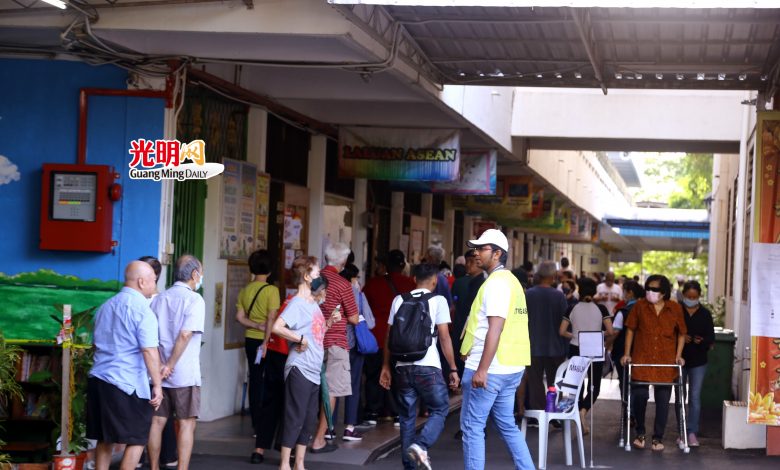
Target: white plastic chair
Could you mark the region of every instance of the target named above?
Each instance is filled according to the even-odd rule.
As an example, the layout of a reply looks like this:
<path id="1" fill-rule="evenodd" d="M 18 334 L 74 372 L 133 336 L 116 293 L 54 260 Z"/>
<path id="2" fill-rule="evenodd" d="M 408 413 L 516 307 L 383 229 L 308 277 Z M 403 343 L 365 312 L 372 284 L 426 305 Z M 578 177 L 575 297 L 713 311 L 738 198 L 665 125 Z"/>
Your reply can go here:
<path id="1" fill-rule="evenodd" d="M 577 404 L 586 374 L 581 374 L 577 383 L 567 383 L 566 390 L 561 390 L 560 385 L 565 374 L 570 360 L 566 360 L 559 366 L 554 383 L 547 386 L 555 386 L 558 396 L 556 400 L 556 407 L 563 393 L 573 398 L 574 402 L 571 409 L 566 412 L 547 412 L 543 410 L 526 410 L 521 425 L 522 434 L 526 435 L 528 418 L 536 418 L 539 424 L 538 465 L 540 469 L 546 469 L 549 423 L 553 420 L 560 420 L 563 425 L 563 436 L 565 451 L 566 465 L 571 467 L 572 463 L 571 433 L 570 422 L 574 422 L 577 434 L 581 467 L 585 468 L 584 444 L 579 410 Z M 576 384 L 576 394 L 574 388 Z"/>

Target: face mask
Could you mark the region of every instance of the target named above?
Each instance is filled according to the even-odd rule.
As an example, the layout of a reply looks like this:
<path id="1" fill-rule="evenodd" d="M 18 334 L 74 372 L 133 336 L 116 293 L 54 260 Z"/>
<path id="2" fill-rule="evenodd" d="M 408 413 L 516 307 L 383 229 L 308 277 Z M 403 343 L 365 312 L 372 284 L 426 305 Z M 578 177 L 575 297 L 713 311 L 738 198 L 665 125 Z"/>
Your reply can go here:
<path id="1" fill-rule="evenodd" d="M 565 287 L 561 289 L 565 295 L 567 295 L 572 291 L 569 288 Z"/>
<path id="2" fill-rule="evenodd" d="M 699 304 L 699 300 L 698 299 L 692 300 L 693 299 L 684 298 L 683 301 L 686 307 L 692 308 L 697 306 Z"/>
<path id="3" fill-rule="evenodd" d="M 315 292 L 320 289 L 323 283 L 322 277 L 318 277 L 311 282 L 311 286 L 310 287 L 312 292 Z"/>
<path id="4" fill-rule="evenodd" d="M 646 294 L 646 300 L 652 304 L 654 304 L 660 301 L 663 295 L 659 292 L 647 291 Z"/>
<path id="5" fill-rule="evenodd" d="M 317 302 L 320 306 L 324 304 L 325 300 L 324 298 L 320 298 Z"/>
<path id="6" fill-rule="evenodd" d="M 200 277 L 199 281 L 197 282 L 194 290 L 196 291 L 201 289 L 203 283 L 204 277 L 202 273 L 199 273 Z"/>

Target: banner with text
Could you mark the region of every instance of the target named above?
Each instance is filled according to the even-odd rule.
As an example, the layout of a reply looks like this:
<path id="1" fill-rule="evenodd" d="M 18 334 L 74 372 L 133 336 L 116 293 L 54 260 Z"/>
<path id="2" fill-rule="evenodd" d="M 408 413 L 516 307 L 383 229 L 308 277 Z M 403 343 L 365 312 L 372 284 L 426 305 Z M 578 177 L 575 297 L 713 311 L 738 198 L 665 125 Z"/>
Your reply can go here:
<path id="1" fill-rule="evenodd" d="M 456 181 L 448 182 L 406 181 L 399 181 L 390 183 L 390 189 L 394 191 L 462 195 L 492 195 L 496 193 L 497 152 L 493 150 L 480 151 L 468 150 L 461 150 L 460 175 Z"/>
<path id="2" fill-rule="evenodd" d="M 360 178 L 397 181 L 457 181 L 460 173 L 460 136 L 458 130 L 444 129 L 419 129 L 342 127 L 339 133 L 339 176 L 343 178 Z"/>

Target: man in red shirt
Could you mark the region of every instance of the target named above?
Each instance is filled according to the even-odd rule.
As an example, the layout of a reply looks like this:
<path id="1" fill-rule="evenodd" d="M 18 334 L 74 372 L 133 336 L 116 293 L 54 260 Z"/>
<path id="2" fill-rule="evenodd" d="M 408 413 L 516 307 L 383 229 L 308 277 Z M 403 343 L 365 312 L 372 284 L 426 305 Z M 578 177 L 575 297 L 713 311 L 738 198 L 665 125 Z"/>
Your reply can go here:
<path id="1" fill-rule="evenodd" d="M 330 401 L 331 411 L 335 406 L 336 398 L 352 395 L 349 353 L 349 349 L 346 330 L 347 322 L 353 325 L 358 324 L 359 314 L 351 284 L 338 274 L 344 267 L 351 250 L 345 243 L 332 243 L 325 249 L 325 258 L 328 265 L 320 271 L 322 276 L 328 279 L 328 285 L 325 301 L 320 307 L 327 322 L 334 311 L 339 305 L 342 319 L 332 325 L 325 334 L 323 346 L 325 350 L 326 378 Z M 337 446 L 326 441 L 327 422 L 323 408 L 320 413 L 319 425 L 312 444 L 312 453 L 323 453 L 335 451 Z"/>
<path id="2" fill-rule="evenodd" d="M 387 333 L 389 316 L 392 303 L 396 295 L 410 292 L 416 288 L 416 283 L 412 278 L 402 274 L 405 264 L 405 257 L 403 252 L 399 250 L 391 250 L 382 262 L 387 268 L 387 273 L 373 277 L 366 282 L 363 291 L 375 317 L 376 325 L 372 331 L 376 338 L 379 346 L 379 353 L 366 356 L 364 366 L 366 377 L 365 390 L 366 400 L 365 421 L 369 424 L 375 424 L 380 415 L 385 416 L 395 415 L 390 394 L 380 386 L 379 381 L 383 361 L 382 354 Z"/>

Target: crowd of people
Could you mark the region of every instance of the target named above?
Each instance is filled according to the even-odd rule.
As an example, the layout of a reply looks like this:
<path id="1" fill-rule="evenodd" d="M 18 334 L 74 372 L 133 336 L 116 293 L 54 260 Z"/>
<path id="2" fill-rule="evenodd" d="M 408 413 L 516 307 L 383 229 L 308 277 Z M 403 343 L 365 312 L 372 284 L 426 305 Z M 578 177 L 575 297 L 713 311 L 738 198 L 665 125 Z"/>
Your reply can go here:
<path id="1" fill-rule="evenodd" d="M 306 453 L 334 452 L 341 441 L 358 441 L 381 421 L 392 422 L 400 431 L 404 469 L 431 468 L 429 452 L 442 433 L 452 394 L 462 393 L 460 427 L 465 469 L 485 469 L 485 431 L 489 415 L 518 469 L 535 468 L 517 421 L 529 409 L 544 409 L 547 389 L 563 361 L 580 353 L 579 332 L 603 331 L 605 356 L 591 362 L 595 379 L 576 402 L 586 434 L 586 415 L 599 395 L 603 364 L 613 362 L 626 400 L 631 393 L 631 421 L 636 430 L 633 447 L 646 448 L 645 411 L 652 382 L 657 410 L 650 445 L 656 452 L 662 449 L 672 385 L 677 378 L 673 368 L 634 368 L 629 391 L 622 372 L 630 364 L 680 364 L 687 387 L 689 445 L 698 446 L 701 389 L 714 336 L 712 316 L 700 303 L 701 284 L 680 278 L 676 292 L 666 277 L 652 274 L 643 283 L 612 273 L 575 276 L 566 258 L 507 270 L 509 244 L 502 231 L 491 229 L 472 241 L 450 269 L 439 246 L 431 246 L 422 262 L 410 268 L 403 252 L 395 250 L 376 258 L 376 269 L 361 288 L 359 270 L 347 244 L 328 244 L 323 262 L 309 255 L 296 258 L 288 274 L 296 292 L 283 300 L 273 278 L 275 257 L 265 249 L 254 252 L 247 261 L 253 278 L 239 293 L 235 320 L 244 326 L 250 412 L 255 441 L 248 461 L 263 464 L 266 451 L 275 447 L 281 451 L 280 469 L 304 469 Z M 115 442 L 125 444 L 122 469 L 136 468 L 146 445 L 150 468 L 172 465 L 188 469 L 200 403 L 200 338 L 204 328 L 205 304 L 198 291 L 204 279 L 203 265 L 194 256 L 184 255 L 175 264 L 175 283 L 162 293 L 155 292 L 161 264 L 149 256 L 127 265 L 124 289 L 98 309 L 95 319 L 95 363 L 88 380 L 88 437 L 97 440 L 96 468 L 107 469 Z M 343 405 L 344 432 L 336 437 L 333 422 Z M 428 417 L 419 433 L 414 429 L 418 415 Z"/>

